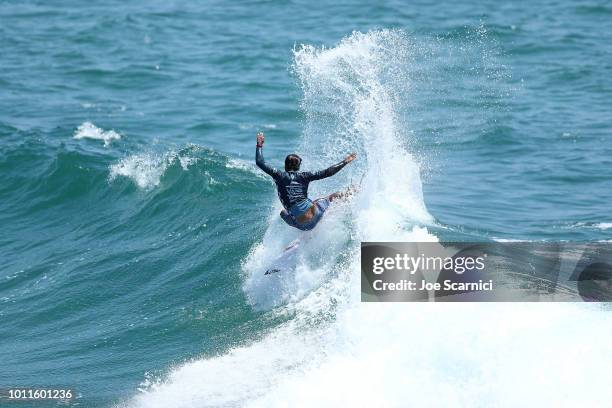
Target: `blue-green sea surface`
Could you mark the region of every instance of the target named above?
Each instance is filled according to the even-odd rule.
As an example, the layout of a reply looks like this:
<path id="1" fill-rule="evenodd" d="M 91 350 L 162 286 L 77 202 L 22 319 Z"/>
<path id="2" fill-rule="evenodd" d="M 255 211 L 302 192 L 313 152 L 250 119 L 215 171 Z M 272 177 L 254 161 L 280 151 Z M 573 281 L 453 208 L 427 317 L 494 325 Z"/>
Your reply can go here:
<path id="1" fill-rule="evenodd" d="M 606 306 L 578 304 L 360 304 L 359 298 L 359 242 L 369 241 L 609 240 L 612 229 L 612 23 L 612 5 L 604 1 L 545 1 L 501 4 L 495 1 L 414 2 L 222 1 L 0 1 L 0 388 L 21 387 L 71 388 L 77 397 L 68 402 L 31 402 L 31 406 L 117 407 L 358 406 L 501 406 L 602 406 L 611 399 L 608 370 L 612 364 L 612 319 Z M 354 150 L 359 158 L 335 177 L 311 185 L 313 198 L 359 182 L 362 188 L 349 203 L 334 205 L 317 228 L 306 234 L 296 273 L 268 280 L 260 271 L 300 233 L 283 225 L 273 183 L 254 164 L 255 133 L 266 133 L 266 161 L 280 167 L 286 154 L 297 151 L 310 171 L 335 162 Z"/>

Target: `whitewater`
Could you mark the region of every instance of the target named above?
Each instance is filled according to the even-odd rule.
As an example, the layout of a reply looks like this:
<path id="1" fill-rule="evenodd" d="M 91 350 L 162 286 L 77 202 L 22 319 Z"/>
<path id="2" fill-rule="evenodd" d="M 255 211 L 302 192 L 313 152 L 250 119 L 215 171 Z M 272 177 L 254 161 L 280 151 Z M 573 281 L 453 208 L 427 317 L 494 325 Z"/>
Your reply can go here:
<path id="1" fill-rule="evenodd" d="M 295 46 L 292 70 L 302 91 L 303 130 L 298 149 L 307 168 L 314 169 L 333 163 L 350 151 L 357 151 L 358 160 L 329 181 L 312 184 L 311 196 L 318 197 L 352 183 L 360 183 L 361 189 L 349 203 L 334 204 L 316 229 L 306 234 L 286 228 L 278 216 L 280 206 L 271 194 L 271 209 L 263 236 L 244 257 L 239 275 L 245 298 L 253 309 L 283 321 L 255 338 L 220 355 L 194 359 L 171 367 L 165 375 L 147 379 L 133 398 L 119 405 L 129 407 L 196 407 L 375 406 L 394 407 L 417 406 L 445 407 L 482 406 L 602 406 L 603 390 L 609 387 L 609 379 L 596 373 L 605 373 L 612 364 L 612 354 L 609 342 L 612 318 L 601 306 L 584 304 L 536 304 L 360 303 L 360 245 L 361 241 L 439 241 L 433 231 L 438 223 L 425 206 L 420 173 L 428 158 L 416 158 L 410 147 L 416 143 L 407 119 L 399 113 L 411 93 L 411 75 L 419 63 L 417 45 L 403 31 L 381 30 L 349 35 L 334 47 Z M 285 246 L 299 236 L 303 243 L 294 273 L 269 277 L 259 273 Z M 129 173 L 143 161 L 123 162 L 112 168 L 114 176 Z"/>

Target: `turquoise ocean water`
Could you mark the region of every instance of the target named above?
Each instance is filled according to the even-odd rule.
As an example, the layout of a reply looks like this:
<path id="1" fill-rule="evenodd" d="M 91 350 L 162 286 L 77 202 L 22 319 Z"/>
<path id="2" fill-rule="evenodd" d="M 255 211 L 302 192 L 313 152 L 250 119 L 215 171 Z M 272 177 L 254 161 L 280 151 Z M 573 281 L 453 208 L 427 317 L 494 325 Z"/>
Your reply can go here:
<path id="1" fill-rule="evenodd" d="M 612 5 L 605 1 L 469 2 L 364 2 L 260 1 L 144 2 L 0 1 L 0 6 L 0 387 L 71 386 L 79 396 L 69 404 L 82 407 L 337 406 L 601 406 L 610 399 L 609 376 L 612 336 L 609 308 L 576 304 L 496 305 L 359 304 L 359 241 L 422 240 L 608 240 L 612 231 Z M 314 169 L 337 161 L 351 150 L 360 158 L 336 177 L 312 185 L 315 197 L 363 179 L 363 188 L 351 203 L 335 207 L 311 234 L 296 275 L 270 283 L 256 271 L 299 234 L 282 225 L 273 184 L 254 165 L 255 133 L 266 132 L 266 160 L 278 166 L 289 151 L 302 154 L 304 168 Z"/>

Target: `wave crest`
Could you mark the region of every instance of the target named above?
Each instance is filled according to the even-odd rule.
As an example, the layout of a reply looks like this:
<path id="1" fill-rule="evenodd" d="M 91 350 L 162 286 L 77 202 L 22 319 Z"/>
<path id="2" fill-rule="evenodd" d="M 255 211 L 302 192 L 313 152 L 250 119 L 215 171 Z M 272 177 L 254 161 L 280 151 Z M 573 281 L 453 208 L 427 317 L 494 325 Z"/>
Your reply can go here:
<path id="1" fill-rule="evenodd" d="M 106 131 L 96 126 L 90 122 L 84 122 L 77 128 L 74 134 L 74 139 L 88 139 L 101 140 L 104 142 L 104 146 L 109 146 L 112 141 L 121 139 L 121 135 L 113 130 L 108 130 Z"/>
<path id="2" fill-rule="evenodd" d="M 110 165 L 109 181 L 113 181 L 118 177 L 126 177 L 132 180 L 140 189 L 150 189 L 159 185 L 161 178 L 168 167 L 175 163 L 180 164 L 181 168 L 186 171 L 190 166 L 198 161 L 198 158 L 193 157 L 173 151 L 170 151 L 163 154 L 147 153 L 137 153 L 122 159 L 117 163 Z"/>

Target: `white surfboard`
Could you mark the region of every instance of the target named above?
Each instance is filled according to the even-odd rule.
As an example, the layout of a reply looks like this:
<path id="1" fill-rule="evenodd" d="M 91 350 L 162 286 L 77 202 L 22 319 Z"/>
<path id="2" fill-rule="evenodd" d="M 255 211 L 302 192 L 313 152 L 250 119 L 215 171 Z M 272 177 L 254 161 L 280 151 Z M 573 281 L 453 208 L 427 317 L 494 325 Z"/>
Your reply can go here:
<path id="1" fill-rule="evenodd" d="M 297 261 L 298 251 L 300 247 L 301 243 L 299 238 L 289 244 L 278 257 L 273 260 L 265 269 L 264 275 L 270 275 L 280 273 L 287 272 L 295 268 Z"/>

